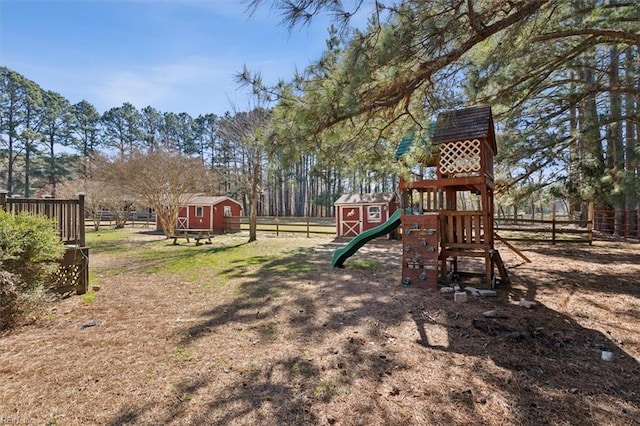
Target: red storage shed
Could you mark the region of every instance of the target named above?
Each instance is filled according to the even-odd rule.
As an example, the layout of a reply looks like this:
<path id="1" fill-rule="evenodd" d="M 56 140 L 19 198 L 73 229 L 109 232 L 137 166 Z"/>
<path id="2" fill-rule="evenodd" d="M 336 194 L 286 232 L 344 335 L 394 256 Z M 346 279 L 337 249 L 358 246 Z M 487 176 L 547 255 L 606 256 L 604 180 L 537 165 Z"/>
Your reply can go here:
<path id="1" fill-rule="evenodd" d="M 196 194 L 184 198 L 189 200 L 181 206 L 178 219 L 176 225 L 176 229 L 193 229 L 198 230 L 205 229 L 215 233 L 240 232 L 240 217 L 242 214 L 242 208 L 241 203 L 226 196 L 209 196 L 202 194 Z M 157 229 L 161 229 L 160 224 L 156 224 Z"/>
<path id="2" fill-rule="evenodd" d="M 373 228 L 387 221 L 398 207 L 396 196 L 394 193 L 366 193 L 364 194 L 342 194 L 334 204 L 336 207 L 336 233 L 337 237 L 353 237 L 365 231 Z"/>

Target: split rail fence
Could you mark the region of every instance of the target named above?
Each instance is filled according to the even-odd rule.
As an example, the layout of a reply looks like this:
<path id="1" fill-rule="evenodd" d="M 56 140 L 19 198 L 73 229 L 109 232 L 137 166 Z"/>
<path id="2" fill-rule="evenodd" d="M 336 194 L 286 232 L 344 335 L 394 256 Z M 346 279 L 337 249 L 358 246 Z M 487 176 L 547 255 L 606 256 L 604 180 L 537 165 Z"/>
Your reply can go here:
<path id="1" fill-rule="evenodd" d="M 593 240 L 593 225 L 594 211 L 592 206 L 589 207 L 588 219 L 573 219 L 569 217 L 556 215 L 555 204 L 550 219 L 529 219 L 518 216 L 514 217 L 494 217 L 494 232 L 504 239 L 510 241 L 537 242 L 550 243 L 554 245 L 558 243 L 585 243 L 592 244 Z"/>
<path id="2" fill-rule="evenodd" d="M 592 220 L 570 220 L 560 217 L 553 217 L 547 220 L 535 219 L 527 219 L 519 218 L 496 218 L 494 226 L 496 233 L 505 240 L 516 241 L 551 243 L 586 243 L 591 244 L 593 240 L 593 233 Z M 274 234 L 278 236 L 282 234 L 304 234 L 308 237 L 312 235 L 336 235 L 335 218 L 277 217 L 257 217 L 257 231 Z M 241 230 L 245 231 L 249 229 L 249 221 L 247 217 L 239 218 Z"/>
<path id="3" fill-rule="evenodd" d="M 335 235 L 336 231 L 335 218 L 321 218 L 299 217 L 263 217 L 257 218 L 257 231 L 262 232 L 275 233 L 277 237 L 281 234 L 295 233 L 304 234 L 308 237 L 312 235 Z M 240 230 L 249 230 L 249 217 L 240 217 Z"/>

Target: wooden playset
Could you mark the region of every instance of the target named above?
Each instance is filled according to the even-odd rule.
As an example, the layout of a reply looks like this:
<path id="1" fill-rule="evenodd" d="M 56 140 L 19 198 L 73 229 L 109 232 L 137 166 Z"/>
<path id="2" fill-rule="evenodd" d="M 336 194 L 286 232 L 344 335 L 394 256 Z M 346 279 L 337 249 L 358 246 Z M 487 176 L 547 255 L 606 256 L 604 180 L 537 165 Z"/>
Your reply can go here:
<path id="1" fill-rule="evenodd" d="M 436 149 L 434 153 L 425 157 L 424 163 L 420 165 L 421 172 L 414 175 L 413 180 L 401 179 L 399 187 L 402 197 L 402 285 L 436 290 L 439 282 L 445 283 L 465 272 L 459 270 L 459 259 L 467 257 L 484 260 L 481 274 L 486 285 L 493 287 L 497 281 L 493 270 L 498 269 L 502 281 L 507 281 L 508 277 L 499 253 L 494 246 L 494 191 L 493 158 L 497 152 L 494 125 L 490 106 L 477 106 L 439 114 L 431 141 Z"/>

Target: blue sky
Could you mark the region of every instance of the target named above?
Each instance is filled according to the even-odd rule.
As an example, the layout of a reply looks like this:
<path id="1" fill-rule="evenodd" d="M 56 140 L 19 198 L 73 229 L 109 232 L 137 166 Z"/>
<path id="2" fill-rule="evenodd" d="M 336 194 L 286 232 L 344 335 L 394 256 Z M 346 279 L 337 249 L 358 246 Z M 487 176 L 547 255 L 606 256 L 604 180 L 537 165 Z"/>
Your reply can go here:
<path id="1" fill-rule="evenodd" d="M 325 47 L 328 23 L 326 18 L 290 32 L 282 25 L 280 16 L 266 5 L 251 17 L 246 13 L 244 3 L 232 0 L 0 0 L 0 64 L 18 72 L 39 84 L 43 89 L 58 92 L 73 103 L 86 99 L 101 112 L 129 101 L 139 108 L 150 105 L 164 112 L 186 112 L 194 116 L 209 113 L 222 114 L 226 111 L 247 109 L 251 104 L 247 91 L 239 89 L 233 77 L 245 64 L 251 70 L 261 72 L 266 82 L 275 82 L 279 78 L 288 79 L 297 68 L 302 69 L 311 61 L 318 58 Z"/>

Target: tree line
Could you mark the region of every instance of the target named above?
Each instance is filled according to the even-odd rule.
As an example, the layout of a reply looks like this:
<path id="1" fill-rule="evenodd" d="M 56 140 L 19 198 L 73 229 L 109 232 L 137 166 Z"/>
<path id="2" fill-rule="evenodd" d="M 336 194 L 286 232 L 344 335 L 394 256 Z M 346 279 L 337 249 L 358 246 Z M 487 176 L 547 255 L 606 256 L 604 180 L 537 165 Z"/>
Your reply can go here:
<path id="1" fill-rule="evenodd" d="M 221 116 L 212 113 L 193 117 L 187 113 L 162 112 L 151 106 L 138 109 L 128 101 L 101 114 L 87 99 L 74 104 L 58 93 L 41 88 L 38 84 L 15 71 L 2 66 L 0 73 L 0 181 L 9 194 L 27 197 L 37 195 L 56 196 L 71 181 L 84 181 L 83 185 L 76 185 L 75 188 L 86 192 L 87 179 L 94 177 L 100 168 L 110 167 L 104 156 L 114 161 L 132 158 L 138 154 L 149 154 L 165 151 L 200 161 L 210 178 L 207 184 L 201 183 L 200 191 L 218 195 L 227 195 L 245 203 L 245 210 L 249 210 L 246 180 L 252 170 L 259 165 L 264 174 L 255 189 L 259 194 L 259 214 L 272 215 L 330 215 L 334 195 L 361 183 L 359 174 L 338 182 L 331 173 L 316 173 L 311 170 L 316 166 L 313 154 L 303 154 L 287 168 L 273 167 L 263 155 L 253 157 L 243 139 L 242 121 L 255 120 L 257 112 L 227 112 Z M 117 188 L 110 188 L 116 197 L 120 195 Z"/>
<path id="2" fill-rule="evenodd" d="M 327 38 L 327 50 L 292 78 L 267 86 L 259 74 L 245 69 L 238 73 L 237 81 L 252 88 L 260 107 L 250 111 L 192 117 L 184 113 L 163 113 L 150 106 L 139 111 L 127 102 L 100 115 L 88 101 L 70 106 L 60 95 L 39 89 L 38 85 L 8 69 L 2 69 L 0 135 L 2 146 L 2 177 L 11 192 L 33 193 L 33 178 L 52 187 L 69 176 L 83 176 L 94 153 L 109 153 L 124 160 L 135 152 L 149 153 L 165 148 L 199 160 L 211 173 L 213 192 L 245 201 L 245 208 L 264 215 L 333 215 L 332 202 L 343 192 L 395 191 L 397 177 L 429 150 L 431 123 L 439 111 L 485 102 L 493 107 L 499 146 L 495 165 L 497 202 L 501 208 L 517 212 L 536 208 L 531 200 L 565 200 L 573 212 L 584 212 L 588 202 L 621 212 L 638 208 L 638 137 L 640 78 L 640 4 L 621 0 L 468 0 L 440 1 L 406 0 L 401 1 L 251 0 L 250 8 L 266 3 L 281 11 L 289 28 L 303 24 L 323 12 L 334 17 Z M 422 142 L 402 165 L 393 160 L 398 142 L 409 133 Z M 366 28 L 353 27 L 349 21 L 366 7 L 370 16 Z M 63 154 L 54 150 L 66 146 Z"/>

